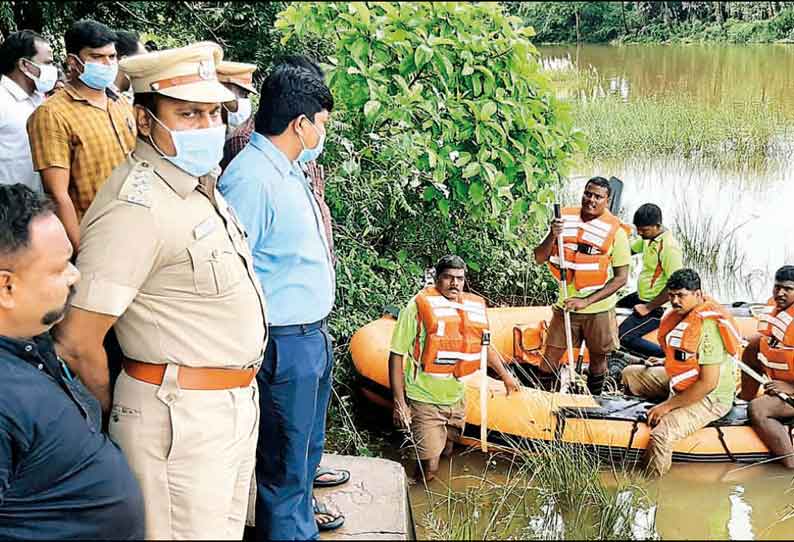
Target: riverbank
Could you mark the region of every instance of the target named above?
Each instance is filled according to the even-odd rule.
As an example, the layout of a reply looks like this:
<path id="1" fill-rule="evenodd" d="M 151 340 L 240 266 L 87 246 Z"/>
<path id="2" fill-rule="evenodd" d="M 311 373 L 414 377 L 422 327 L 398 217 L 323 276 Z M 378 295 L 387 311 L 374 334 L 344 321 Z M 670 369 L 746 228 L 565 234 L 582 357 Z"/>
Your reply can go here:
<path id="1" fill-rule="evenodd" d="M 730 43 L 734 44 L 757 43 L 791 43 L 794 39 L 794 8 L 783 2 L 544 2 L 540 3 L 516 3 L 508 8 L 537 32 L 536 44 L 609 43 Z"/>

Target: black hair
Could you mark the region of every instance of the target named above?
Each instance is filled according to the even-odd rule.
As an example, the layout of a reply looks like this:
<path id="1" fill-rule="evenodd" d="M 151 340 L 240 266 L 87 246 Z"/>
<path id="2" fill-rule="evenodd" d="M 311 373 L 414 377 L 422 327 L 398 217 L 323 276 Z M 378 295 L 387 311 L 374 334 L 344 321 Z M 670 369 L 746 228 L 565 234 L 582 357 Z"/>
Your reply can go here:
<path id="1" fill-rule="evenodd" d="M 456 255 L 444 255 L 435 265 L 435 275 L 437 279 L 442 273 L 448 269 L 462 269 L 466 272 L 467 268 L 465 261 L 460 257 Z"/>
<path id="2" fill-rule="evenodd" d="M 117 34 L 110 28 L 106 25 L 90 19 L 84 19 L 74 23 L 66 32 L 64 37 L 66 53 L 71 54 L 78 55 L 83 48 L 100 48 L 117 41 Z"/>
<path id="3" fill-rule="evenodd" d="M 662 226 L 662 212 L 659 206 L 652 203 L 647 203 L 640 206 L 635 213 L 633 219 L 634 225 L 638 227 L 655 226 Z"/>
<path id="4" fill-rule="evenodd" d="M 133 103 L 134 106 L 139 106 L 143 107 L 147 109 L 152 113 L 157 114 L 156 107 L 157 107 L 156 98 L 157 94 L 153 92 L 146 92 L 142 93 L 135 93 Z"/>
<path id="5" fill-rule="evenodd" d="M 784 265 L 776 271 L 774 279 L 776 283 L 777 282 L 794 281 L 794 265 Z"/>
<path id="6" fill-rule="evenodd" d="M 286 55 L 278 59 L 277 65 L 287 65 L 304 69 L 312 73 L 322 80 L 325 80 L 325 74 L 319 64 L 309 57 L 301 55 Z"/>
<path id="7" fill-rule="evenodd" d="M 689 268 L 683 268 L 672 273 L 668 280 L 666 285 L 668 290 L 678 290 L 685 289 L 690 291 L 701 290 L 701 279 L 697 272 Z"/>
<path id="8" fill-rule="evenodd" d="M 37 54 L 36 41 L 47 42 L 43 37 L 31 30 L 22 30 L 10 34 L 0 45 L 0 74 L 8 75 L 13 71 L 16 66 L 18 61 L 23 58 L 31 59 Z"/>
<path id="9" fill-rule="evenodd" d="M 32 190 L 23 184 L 18 183 L 11 185 L 0 185 L 0 256 L 13 256 L 30 245 L 31 237 L 31 231 L 30 226 L 34 219 L 47 214 L 54 213 L 54 205 L 47 195 Z"/>
<path id="10" fill-rule="evenodd" d="M 154 92 L 145 92 L 141 93 L 134 93 L 133 100 L 133 107 L 138 106 L 142 107 L 156 116 L 158 113 L 158 94 Z M 143 136 L 139 131 L 137 138 L 148 141 L 148 137 Z"/>
<path id="11" fill-rule="evenodd" d="M 593 185 L 601 187 L 607 189 L 607 197 L 611 197 L 611 187 L 608 180 L 605 178 L 600 176 L 596 176 L 589 179 L 586 184 L 585 188 L 589 185 Z"/>
<path id="12" fill-rule="evenodd" d="M 122 58 L 138 54 L 140 39 L 138 33 L 132 31 L 122 30 L 116 30 L 117 39 L 116 42 L 117 57 Z"/>
<path id="13" fill-rule="evenodd" d="M 334 101 L 330 91 L 323 81 L 317 78 L 312 72 L 289 65 L 278 65 L 268 76 L 262 85 L 258 110 L 255 117 L 255 131 L 263 135 L 278 135 L 284 132 L 291 121 L 303 115 L 313 122 L 316 114 L 324 110 L 329 112 L 333 109 Z"/>

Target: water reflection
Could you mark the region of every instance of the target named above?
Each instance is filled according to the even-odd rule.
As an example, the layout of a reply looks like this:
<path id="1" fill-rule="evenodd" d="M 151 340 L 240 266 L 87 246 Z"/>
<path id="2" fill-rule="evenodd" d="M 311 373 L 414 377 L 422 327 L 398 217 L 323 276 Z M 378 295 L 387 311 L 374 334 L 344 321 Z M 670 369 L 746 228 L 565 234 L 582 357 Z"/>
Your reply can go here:
<path id="1" fill-rule="evenodd" d="M 792 473 L 774 464 L 743 466 L 731 463 L 711 464 L 676 463 L 663 479 L 643 482 L 649 502 L 638 501 L 630 490 L 619 491 L 616 502 L 627 506 L 633 515 L 617 521 L 631 521 L 631 539 L 663 539 L 786 540 L 794 533 L 794 494 Z M 447 508 L 452 501 L 459 502 L 465 492 L 495 484 L 502 486 L 508 483 L 511 463 L 504 458 L 489 462 L 483 454 L 471 453 L 454 457 L 451 464 L 443 458 L 439 477 L 431 483 L 429 491 L 420 486 L 413 486 L 410 491 L 413 511 L 419 538 L 439 536 L 439 531 L 427 523 L 428 511 Z M 558 540 L 567 538 L 576 527 L 578 510 L 563 510 L 550 493 L 538 505 L 535 513 L 522 522 L 512 521 L 512 533 L 516 538 Z M 602 478 L 608 486 L 615 487 L 625 475 L 620 470 L 616 471 L 603 471 Z M 512 508 L 500 504 L 504 514 L 496 519 L 507 520 Z M 484 513 L 486 521 L 490 513 L 490 509 L 472 509 L 469 513 Z M 626 532 L 614 524 L 609 532 Z M 466 521 L 459 514 L 456 521 Z"/>
<path id="2" fill-rule="evenodd" d="M 587 44 L 578 46 L 539 46 L 543 66 L 548 69 L 561 70 L 573 68 L 595 75 L 595 84 L 590 91 L 597 94 L 616 94 L 628 99 L 646 96 L 685 96 L 695 101 L 705 103 L 763 101 L 773 101 L 781 104 L 794 116 L 794 46 L 785 44 L 773 45 L 639 45 L 614 47 L 606 45 Z"/>

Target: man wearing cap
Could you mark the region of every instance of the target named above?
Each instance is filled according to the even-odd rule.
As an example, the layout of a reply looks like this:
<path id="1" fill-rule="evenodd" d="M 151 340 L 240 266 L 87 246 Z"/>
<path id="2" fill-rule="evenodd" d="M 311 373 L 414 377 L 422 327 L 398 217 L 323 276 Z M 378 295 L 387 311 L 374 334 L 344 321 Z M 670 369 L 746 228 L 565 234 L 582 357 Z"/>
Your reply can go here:
<path id="1" fill-rule="evenodd" d="M 235 100 L 227 102 L 222 105 L 222 118 L 227 127 L 226 135 L 228 139 L 235 129 L 243 124 L 250 118 L 252 113 L 251 94 L 258 94 L 253 84 L 253 73 L 258 67 L 254 64 L 227 61 L 223 61 L 217 67 L 218 80 L 235 96 Z"/>
<path id="2" fill-rule="evenodd" d="M 56 336 L 61 354 L 100 400 L 106 412 L 111 407 L 106 354 L 101 344 L 109 326 L 114 325 L 123 354 L 123 371 L 116 382 L 108 431 L 125 453 L 141 485 L 146 503 L 146 537 L 161 539 L 240 539 L 243 533 L 255 455 L 258 421 L 258 390 L 254 379 L 263 355 L 266 338 L 265 305 L 242 227 L 214 185 L 225 136 L 219 106 L 234 96 L 218 82 L 215 67 L 222 58 L 221 47 L 205 42 L 186 47 L 133 56 L 120 63 L 133 85 L 138 136 L 134 153 L 112 173 L 83 219 L 77 265 L 85 277 Z"/>

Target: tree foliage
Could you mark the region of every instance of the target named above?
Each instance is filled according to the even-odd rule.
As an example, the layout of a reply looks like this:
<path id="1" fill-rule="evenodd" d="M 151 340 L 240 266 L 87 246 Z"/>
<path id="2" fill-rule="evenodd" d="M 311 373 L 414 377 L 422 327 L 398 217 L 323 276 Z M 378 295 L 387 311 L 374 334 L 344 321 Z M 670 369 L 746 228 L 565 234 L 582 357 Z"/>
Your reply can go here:
<path id="1" fill-rule="evenodd" d="M 539 40 L 543 42 L 572 42 L 641 41 L 652 42 L 678 40 L 726 41 L 735 43 L 785 41 L 794 40 L 794 2 L 710 1 L 634 1 L 578 2 L 508 2 L 509 10 L 537 29 Z"/>
<path id="2" fill-rule="evenodd" d="M 565 105 L 557 101 L 544 74 L 539 73 L 538 54 L 529 40 L 534 32 L 504 12 L 500 4 L 353 2 L 347 3 L 290 4 L 275 23 L 288 40 L 319 35 L 331 37 L 333 53 L 328 59 L 328 80 L 338 104 L 340 124 L 331 140 L 329 162 L 332 174 L 328 194 L 340 239 L 339 303 L 355 305 L 344 315 L 353 322 L 339 323 L 348 330 L 377 315 L 385 303 L 403 303 L 422 283 L 423 269 L 444 253 L 457 252 L 470 264 L 474 287 L 495 301 L 515 300 L 514 296 L 545 290 L 544 278 L 532 270 L 530 244 L 545 227 L 548 205 L 579 141 Z"/>
<path id="3" fill-rule="evenodd" d="M 280 42 L 280 35 L 274 27 L 275 16 L 286 7 L 287 2 L 244 3 L 240 2 L 162 1 L 79 1 L 75 2 L 13 0 L 0 3 L 0 31 L 5 35 L 12 31 L 27 28 L 42 33 L 52 41 L 57 52 L 62 52 L 62 40 L 65 31 L 72 23 L 83 18 L 91 18 L 104 23 L 113 28 L 138 31 L 145 41 L 151 40 L 160 48 L 176 47 L 200 40 L 213 40 L 224 47 L 226 57 L 238 61 L 257 63 L 263 69 L 269 67 L 275 58 L 288 52 Z M 322 50 L 322 45 L 317 43 L 292 42 L 289 53 Z"/>

